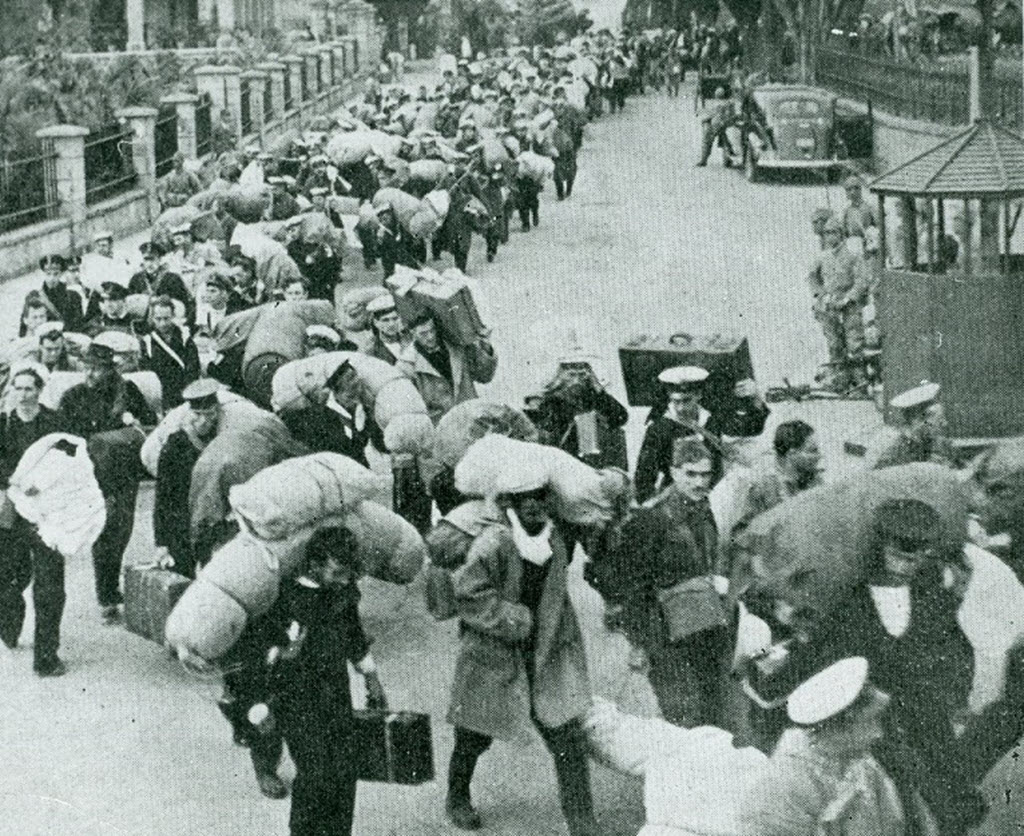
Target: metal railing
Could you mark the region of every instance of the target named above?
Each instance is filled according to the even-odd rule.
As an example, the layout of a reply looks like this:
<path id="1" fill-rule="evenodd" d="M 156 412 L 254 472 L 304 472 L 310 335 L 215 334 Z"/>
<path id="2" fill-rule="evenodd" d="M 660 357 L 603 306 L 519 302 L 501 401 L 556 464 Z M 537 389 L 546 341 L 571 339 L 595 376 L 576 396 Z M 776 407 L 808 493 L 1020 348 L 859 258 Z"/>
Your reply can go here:
<path id="1" fill-rule="evenodd" d="M 840 94 L 864 101 L 870 101 L 877 107 L 894 115 L 952 125 L 969 123 L 969 77 L 959 68 L 946 69 L 939 66 L 926 66 L 878 57 L 869 57 L 846 50 L 823 47 L 818 49 L 816 71 L 818 82 Z M 1020 95 L 1018 91 L 1018 113 Z"/>
<path id="2" fill-rule="evenodd" d="M 309 100 L 311 96 L 310 80 L 309 78 L 307 62 L 303 61 L 301 65 L 300 77 L 301 79 L 301 89 L 299 98 L 301 102 L 305 102 Z"/>
<path id="3" fill-rule="evenodd" d="M 135 187 L 138 179 L 133 160 L 134 132 L 131 127 L 116 122 L 93 131 L 85 144 L 84 157 L 86 184 L 86 204 L 92 205 L 123 193 Z"/>
<path id="4" fill-rule="evenodd" d="M 213 148 L 212 102 L 208 94 L 202 94 L 196 108 L 196 149 L 198 157 L 202 157 L 211 152 Z"/>
<path id="5" fill-rule="evenodd" d="M 56 155 L 50 143 L 44 143 L 40 153 L 32 157 L 15 159 L 4 159 L 0 165 L 0 232 L 6 232 L 57 217 L 59 206 L 56 184 Z"/>
<path id="6" fill-rule="evenodd" d="M 240 122 L 241 132 L 243 136 L 247 136 L 253 133 L 251 98 L 252 91 L 251 87 L 247 82 L 243 81 L 240 93 Z"/>
<path id="7" fill-rule="evenodd" d="M 163 177 L 172 170 L 174 157 L 178 150 L 178 123 L 176 107 L 170 106 L 160 109 L 156 122 L 154 138 L 157 177 Z"/>
<path id="8" fill-rule="evenodd" d="M 262 90 L 264 121 L 265 123 L 269 122 L 275 117 L 273 103 L 274 105 L 272 84 L 269 79 L 264 85 Z"/>

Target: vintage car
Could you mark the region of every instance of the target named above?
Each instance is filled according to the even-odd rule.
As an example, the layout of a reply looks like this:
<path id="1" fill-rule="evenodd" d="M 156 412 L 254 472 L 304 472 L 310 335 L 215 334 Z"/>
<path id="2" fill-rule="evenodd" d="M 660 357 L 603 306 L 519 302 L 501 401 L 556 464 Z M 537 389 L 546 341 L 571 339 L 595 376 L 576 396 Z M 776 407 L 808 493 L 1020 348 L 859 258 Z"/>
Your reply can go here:
<path id="1" fill-rule="evenodd" d="M 819 170 L 830 176 L 842 169 L 847 161 L 867 162 L 873 154 L 873 118 L 870 105 L 866 114 L 840 112 L 836 95 L 821 89 L 797 84 L 766 84 L 754 88 L 745 95 L 742 108 L 740 147 L 743 167 L 747 177 L 753 181 L 765 170 Z"/>

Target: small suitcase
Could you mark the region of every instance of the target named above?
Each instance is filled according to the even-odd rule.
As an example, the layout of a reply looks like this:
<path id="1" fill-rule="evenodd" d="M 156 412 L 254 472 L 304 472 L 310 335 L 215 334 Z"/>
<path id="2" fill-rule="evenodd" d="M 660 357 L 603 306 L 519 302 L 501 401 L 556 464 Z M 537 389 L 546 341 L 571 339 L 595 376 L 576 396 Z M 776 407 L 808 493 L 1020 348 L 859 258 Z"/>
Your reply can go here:
<path id="1" fill-rule="evenodd" d="M 400 271 L 397 267 L 395 273 L 385 284 L 395 294 L 397 311 L 405 318 L 425 308 L 433 315 L 446 339 L 457 345 L 474 345 L 484 327 L 468 285 L 462 279 L 436 274 Z"/>
<path id="2" fill-rule="evenodd" d="M 407 712 L 394 712 L 366 709 L 354 711 L 354 728 L 352 751 L 358 761 L 357 774 L 359 780 L 410 785 L 418 785 L 434 779 L 434 771 L 430 719 L 429 715 Z"/>
<path id="3" fill-rule="evenodd" d="M 190 583 L 189 579 L 177 573 L 148 564 L 128 566 L 125 570 L 124 593 L 124 616 L 127 630 L 162 645 L 165 643 L 165 624 L 170 613 Z"/>
<path id="4" fill-rule="evenodd" d="M 681 332 L 666 338 L 645 335 L 634 338 L 619 348 L 620 361 L 629 404 L 633 406 L 652 406 L 661 402 L 661 388 L 657 381 L 658 374 L 668 368 L 686 365 L 698 366 L 707 369 L 710 374 L 705 389 L 717 392 L 729 392 L 738 380 L 753 378 L 753 368 L 747 338 L 724 334 L 696 335 Z"/>

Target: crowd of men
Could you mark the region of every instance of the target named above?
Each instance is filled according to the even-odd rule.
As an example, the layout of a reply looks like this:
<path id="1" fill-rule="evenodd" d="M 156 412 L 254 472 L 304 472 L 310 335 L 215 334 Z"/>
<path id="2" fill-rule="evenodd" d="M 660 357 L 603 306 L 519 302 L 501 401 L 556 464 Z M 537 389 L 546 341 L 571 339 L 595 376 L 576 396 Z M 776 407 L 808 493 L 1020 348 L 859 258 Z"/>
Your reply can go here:
<path id="1" fill-rule="evenodd" d="M 455 828 L 477 830 L 484 820 L 470 793 L 477 761 L 493 743 L 537 730 L 553 757 L 560 801 L 571 836 L 602 833 L 591 796 L 585 718 L 591 699 L 584 644 L 568 593 L 567 568 L 575 552 L 587 561 L 585 576 L 605 601 L 607 627 L 627 635 L 632 666 L 646 673 L 664 719 L 677 726 L 728 726 L 773 756 L 743 808 L 744 836 L 811 836 L 840 799 L 848 834 L 965 833 L 985 814 L 979 782 L 1024 731 L 1024 659 L 1012 652 L 1003 697 L 978 716 L 966 712 L 974 657 L 956 618 L 971 572 L 962 555 L 939 551 L 940 510 L 921 497 L 892 498 L 871 512 L 872 543 L 861 574 L 829 617 L 798 607 L 760 579 L 735 546 L 758 517 L 821 486 L 821 455 L 813 426 L 796 419 L 774 430 L 771 461 L 756 463 L 748 451 L 763 435 L 770 411 L 750 378 L 720 382 L 705 368 L 687 364 L 662 370 L 631 484 L 611 520 L 571 525 L 555 510 L 549 473 L 539 460 L 509 461 L 486 499 L 461 493 L 452 467 L 426 480 L 396 470 L 395 505 L 426 535 L 433 567 L 447 574 L 461 630 L 449 721 L 456 727 L 444 809 Z M 489 260 L 510 240 L 509 219 L 517 212 L 524 233 L 539 225 L 541 183 L 516 165 L 527 152 L 552 159 L 558 200 L 570 198 L 586 123 L 644 85 L 651 53 L 671 65 L 679 46 L 600 40 L 549 52 L 461 62 L 432 91 L 370 90 L 338 121 L 341 132 L 357 121 L 400 139 L 394 158 L 371 152 L 355 163 L 336 164 L 327 153 L 335 127 L 293 143 L 278 157 L 253 148 L 224 157 L 206 189 L 180 164 L 164 184 L 163 197 L 174 210 L 203 192 L 213 195 L 199 216 L 160 229 L 141 249 L 141 270 L 129 271 L 113 253 L 111 234 L 98 232 L 89 255 L 45 257 L 42 283 L 25 301 L 20 337 L 13 343 L 0 434 L 0 484 L 6 485 L 30 444 L 55 431 L 96 441 L 149 432 L 162 413 L 181 406 L 184 417 L 159 454 L 153 524 L 160 562 L 191 578 L 236 531 L 224 501 L 212 525 L 196 527 L 188 512 L 196 461 L 227 430 L 225 389 L 267 407 L 266 391 L 243 372 L 231 335 L 250 311 L 340 299 L 350 234 L 361 243 L 363 269 L 420 268 L 446 251 L 465 269 L 473 234 L 484 236 Z M 319 532 L 271 618 L 252 624 L 225 664 L 224 714 L 250 753 L 261 792 L 278 799 L 289 792 L 276 772 L 285 743 L 299 771 L 292 789 L 292 836 L 351 833 L 355 796 L 347 663 L 366 677 L 372 706 L 387 704 L 358 616 L 353 533 L 335 526 Z M 499 361 L 484 329 L 473 342 L 455 341 L 432 314 L 406 315 L 392 293 L 378 289 L 363 300 L 366 329 L 311 323 L 301 334 L 302 356 L 362 350 L 413 380 L 435 426 L 495 377 Z M 623 429 L 630 416 L 584 359 L 567 357 L 555 378 L 525 404 L 525 438 L 562 448 L 602 473 L 627 470 Z M 843 216 L 820 217 L 822 253 L 811 279 L 832 362 L 855 375 L 863 357 L 861 312 L 870 284 L 872 218 L 852 180 Z M 57 650 L 64 599 L 63 560 L 8 503 L 0 527 L 0 640 L 13 649 L 21 638 L 29 583 L 35 602 L 34 670 L 45 678 L 67 672 Z M 288 455 L 331 450 L 365 464 L 388 446 L 361 402 L 357 371 L 342 361 L 317 402 L 281 420 Z M 1010 442 L 991 449 L 972 473 L 978 519 L 990 534 L 1010 534 L 1004 563 L 1024 578 L 1024 449 Z M 97 600 L 106 623 L 121 620 L 121 564 L 133 530 L 140 472 L 97 460 L 97 478 L 106 502 L 106 523 L 93 548 Z M 891 400 L 904 425 L 869 461 L 879 470 L 922 462 L 953 469 L 938 384 L 924 384 Z M 398 218 L 398 200 L 376 200 L 382 187 L 449 193 L 448 216 L 429 238 L 413 234 Z M 728 523 L 712 512 L 710 493 L 740 467 L 749 479 Z M 216 493 L 251 476 L 259 452 L 249 448 L 219 472 Z M 418 185 L 407 174 L 418 159 L 444 163 L 439 181 Z M 754 619 L 771 637 L 756 653 L 736 654 Z M 77 372 L 53 410 L 39 401 L 51 381 Z M 273 231 L 255 251 L 235 232 L 254 226 Z M 505 158 L 488 165 L 486 141 L 499 142 Z M 148 371 L 160 383 L 153 392 L 129 377 Z M 731 692 L 742 692 L 743 711 L 725 711 Z"/>

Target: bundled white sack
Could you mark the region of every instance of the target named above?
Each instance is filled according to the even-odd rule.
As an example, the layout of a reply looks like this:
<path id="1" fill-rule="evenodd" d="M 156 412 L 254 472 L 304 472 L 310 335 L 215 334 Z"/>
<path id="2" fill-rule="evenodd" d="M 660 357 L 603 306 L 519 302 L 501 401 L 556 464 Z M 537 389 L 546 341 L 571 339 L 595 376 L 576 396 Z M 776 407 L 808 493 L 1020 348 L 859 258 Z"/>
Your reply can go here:
<path id="1" fill-rule="evenodd" d="M 70 371 L 55 371 L 50 373 L 40 397 L 40 404 L 56 411 L 65 393 L 74 386 L 85 382 L 86 372 Z M 162 412 L 162 387 L 156 374 L 151 371 L 132 371 L 123 375 L 125 379 L 134 383 L 138 388 L 152 410 L 158 415 Z"/>
<path id="2" fill-rule="evenodd" d="M 321 452 L 311 455 L 289 459 L 265 469 L 243 484 L 231 487 L 229 491 L 229 505 L 255 535 L 263 540 L 282 540 L 326 517 L 338 514 L 378 494 L 382 489 L 381 478 L 350 458 L 336 453 Z"/>
<path id="3" fill-rule="evenodd" d="M 39 536 L 46 545 L 68 558 L 93 545 L 106 523 L 106 507 L 84 439 L 56 432 L 39 439 L 26 450 L 10 480 L 8 494 L 19 514 L 38 528 Z"/>
<path id="4" fill-rule="evenodd" d="M 344 525 L 355 535 L 357 542 L 357 555 L 364 573 L 381 580 L 398 584 L 407 584 L 415 578 L 426 561 L 427 549 L 424 541 L 413 525 L 397 514 L 375 502 L 363 501 L 351 508 L 344 518 Z"/>
<path id="5" fill-rule="evenodd" d="M 524 151 L 518 156 L 519 170 L 520 174 L 533 180 L 539 185 L 547 179 L 553 178 L 554 172 L 554 161 L 549 157 L 530 151 Z"/>

